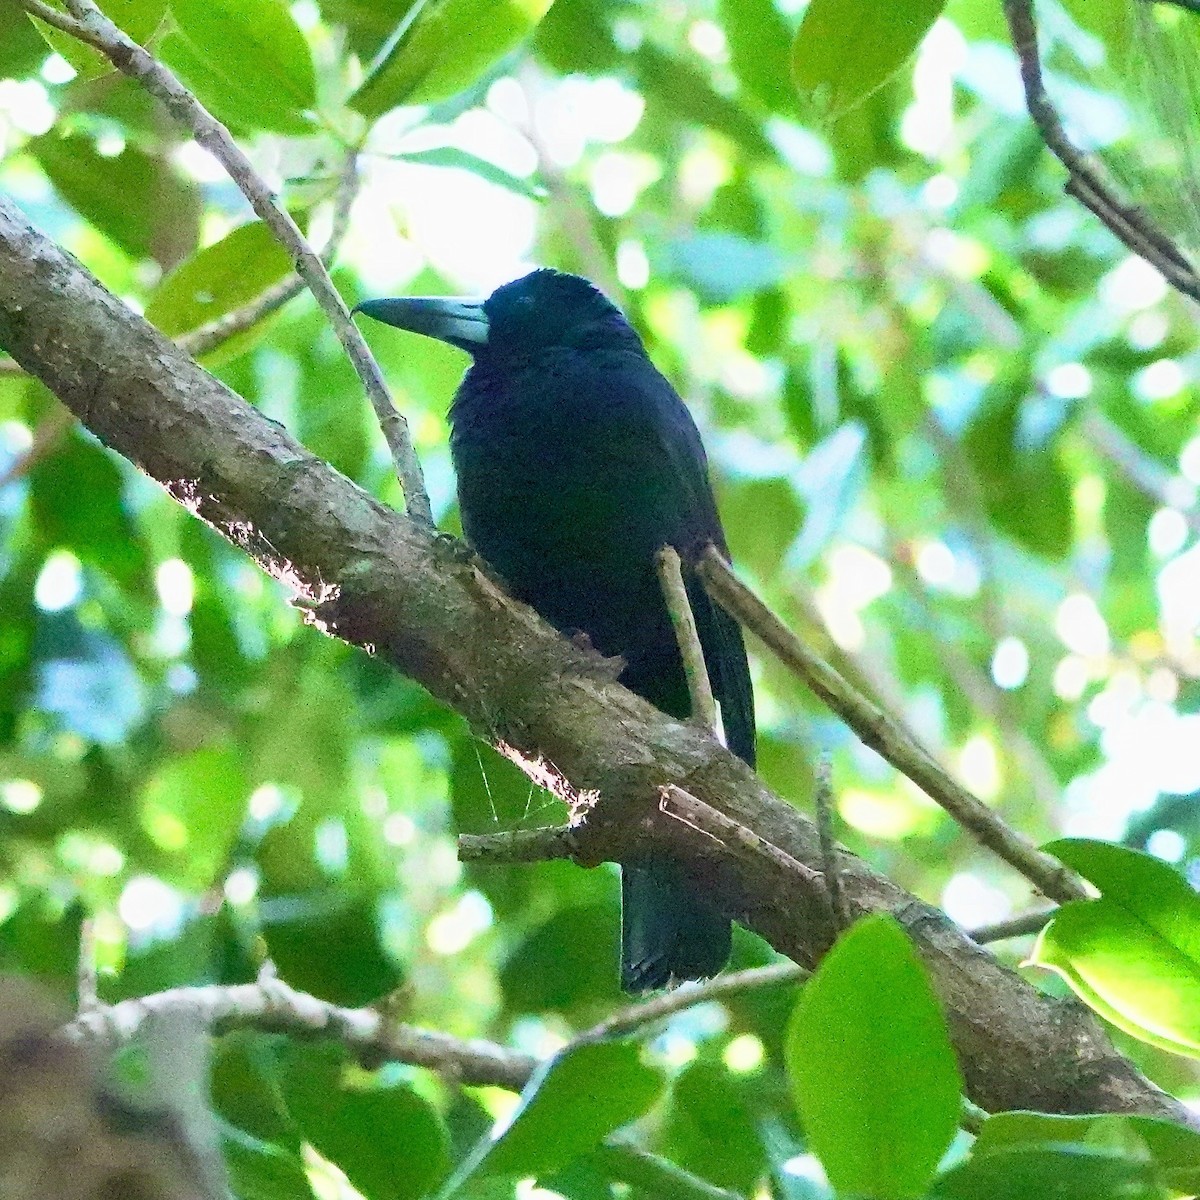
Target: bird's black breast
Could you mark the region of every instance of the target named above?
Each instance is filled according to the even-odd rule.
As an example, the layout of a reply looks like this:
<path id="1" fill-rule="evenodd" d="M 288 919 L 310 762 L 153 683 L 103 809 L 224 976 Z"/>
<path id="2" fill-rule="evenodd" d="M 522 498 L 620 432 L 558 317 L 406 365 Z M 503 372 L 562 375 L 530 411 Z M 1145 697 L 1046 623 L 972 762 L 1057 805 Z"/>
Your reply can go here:
<path id="1" fill-rule="evenodd" d="M 493 372 L 478 364 L 469 371 L 453 406 L 451 449 L 457 473 L 462 520 L 467 538 L 514 592 L 559 629 L 585 631 L 602 654 L 625 656 L 629 686 L 654 676 L 652 701 L 683 716 L 686 712 L 673 636 L 655 572 L 655 552 L 664 544 L 717 537 L 694 509 L 670 451 L 673 438 L 684 453 L 693 449 L 694 425 L 676 395 L 643 355 L 623 351 L 604 353 L 564 350 L 546 353 L 520 371 Z"/>

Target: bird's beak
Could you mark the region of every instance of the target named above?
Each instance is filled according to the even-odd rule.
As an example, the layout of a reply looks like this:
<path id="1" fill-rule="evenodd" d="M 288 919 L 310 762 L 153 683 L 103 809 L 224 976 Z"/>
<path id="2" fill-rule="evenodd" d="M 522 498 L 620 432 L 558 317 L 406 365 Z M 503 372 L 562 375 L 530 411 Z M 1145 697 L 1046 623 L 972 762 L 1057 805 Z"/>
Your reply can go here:
<path id="1" fill-rule="evenodd" d="M 357 305 L 354 310 L 386 324 L 451 343 L 470 352 L 487 343 L 489 326 L 482 300 L 467 300 L 437 297 L 401 297 L 370 300 Z"/>

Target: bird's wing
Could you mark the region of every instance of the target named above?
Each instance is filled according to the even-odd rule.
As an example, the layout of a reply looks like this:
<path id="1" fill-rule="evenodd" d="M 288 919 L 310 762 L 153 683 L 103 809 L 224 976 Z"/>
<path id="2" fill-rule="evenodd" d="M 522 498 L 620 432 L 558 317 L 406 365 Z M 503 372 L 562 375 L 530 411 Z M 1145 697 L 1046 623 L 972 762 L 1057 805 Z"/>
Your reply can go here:
<path id="1" fill-rule="evenodd" d="M 711 541 L 727 557 L 728 551 L 709 477 L 707 459 L 699 433 L 688 409 L 665 377 L 655 371 L 638 377 L 646 393 L 642 398 L 651 421 L 650 434 L 666 458 L 669 472 L 679 489 L 679 519 L 675 545 L 684 562 L 685 580 L 714 694 L 719 703 L 727 747 L 751 766 L 755 763 L 755 724 L 752 685 L 742 630 L 738 622 L 709 597 L 693 568 L 697 558 Z"/>

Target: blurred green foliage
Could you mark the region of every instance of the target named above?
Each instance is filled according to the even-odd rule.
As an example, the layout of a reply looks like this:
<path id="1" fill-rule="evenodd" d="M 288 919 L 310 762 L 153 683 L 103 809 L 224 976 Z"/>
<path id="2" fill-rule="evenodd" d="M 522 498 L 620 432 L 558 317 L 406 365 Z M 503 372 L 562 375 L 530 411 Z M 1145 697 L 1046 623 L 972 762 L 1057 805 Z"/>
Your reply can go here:
<path id="1" fill-rule="evenodd" d="M 777 610 L 1029 837 L 1087 833 L 1153 849 L 1200 879 L 1200 775 L 1193 746 L 1200 673 L 1195 314 L 1071 199 L 1026 117 L 998 2 L 911 0 L 876 18 L 841 0 L 556 1 L 255 0 L 129 2 L 104 9 L 163 58 L 235 134 L 318 245 L 328 234 L 342 163 L 356 146 L 362 176 L 335 278 L 348 300 L 386 292 L 484 291 L 535 262 L 588 274 L 620 301 L 702 425 L 735 560 Z M 103 1000 L 190 984 L 251 982 L 268 957 L 288 983 L 340 1004 L 380 1000 L 414 1023 L 547 1054 L 617 1006 L 615 877 L 561 863 L 485 869 L 456 862 L 454 835 L 556 822 L 562 810 L 412 683 L 304 625 L 282 588 L 78 428 L 35 381 L 0 373 L 0 966 L 72 993 L 82 915 L 93 915 Z M 510 1098 L 402 1067 L 367 1073 L 332 1050 L 244 1033 L 217 1043 L 213 1087 L 232 1178 L 240 1196 L 333 1195 L 327 1159 L 368 1199 L 427 1195 L 457 1169 L 464 1194 L 509 1195 L 522 1173 L 571 1198 L 619 1194 L 597 1139 L 632 1118 L 641 1144 L 718 1185 L 776 1197 L 823 1196 L 787 1083 L 785 1036 L 796 990 L 776 988 L 677 1014 L 641 1049 L 613 1048 L 614 1062 L 549 1076 L 553 1105 L 532 1095 L 491 1153 L 506 1171 L 460 1170 Z M 239 308 L 288 270 L 232 186 L 138 88 L 0 2 L 0 185 L 114 290 L 174 335 Z M 843 841 L 888 874 L 970 926 L 1027 903 L 1027 890 L 765 658 L 755 662 L 763 777 L 790 802 L 809 805 L 815 753 L 832 753 Z M 1125 0 L 1041 4 L 1050 87 L 1080 131 L 1186 245 L 1198 240 L 1171 147 L 1187 147 L 1198 112 L 1189 87 L 1151 89 L 1129 63 L 1161 61 L 1158 24 L 1125 20 Z M 231 386 L 370 492 L 399 504 L 383 443 L 334 336 L 304 296 L 204 360 Z M 1122 1141 L 1065 1159 L 1035 1130 L 1015 1192 L 1007 1142 L 941 1180 L 939 1196 L 1033 1195 L 1051 1178 L 1083 1195 L 1159 1195 L 1157 1177 Z M 465 361 L 451 348 L 371 330 L 374 346 L 414 431 L 443 528 L 456 529 L 444 414 Z M 1121 1044 L 1162 1085 L 1195 1097 L 1198 1079 L 1155 1049 Z M 770 962 L 769 948 L 739 931 L 733 966 Z M 595 1099 L 593 1070 L 629 1083 Z M 854 37 L 811 43 L 822 22 Z"/>

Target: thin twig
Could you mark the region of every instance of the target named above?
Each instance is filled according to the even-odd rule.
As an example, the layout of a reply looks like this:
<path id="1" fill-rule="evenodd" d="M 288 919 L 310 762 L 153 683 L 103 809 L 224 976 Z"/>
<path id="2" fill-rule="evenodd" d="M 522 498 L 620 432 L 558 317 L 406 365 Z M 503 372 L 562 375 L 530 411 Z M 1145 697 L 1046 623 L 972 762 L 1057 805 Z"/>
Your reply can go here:
<path id="1" fill-rule="evenodd" d="M 716 704 L 695 618 L 683 579 L 681 562 L 678 552 L 668 544 L 660 549 L 656 558 L 656 568 L 682 658 L 691 704 L 692 717 L 719 739 L 719 722 Z"/>
<path id="2" fill-rule="evenodd" d="M 568 826 L 538 828 L 527 830 L 513 830 L 483 835 L 460 834 L 457 843 L 459 860 L 463 862 L 475 862 L 486 865 L 521 863 L 573 858 L 576 851 L 574 840 L 575 830 Z"/>
<path id="3" fill-rule="evenodd" d="M 801 642 L 758 597 L 737 578 L 712 545 L 698 564 L 700 573 L 712 597 L 745 626 L 760 637 L 786 667 L 790 669 L 868 745 L 918 785 L 983 844 L 1029 879 L 1047 896 L 1057 900 L 1082 898 L 1088 895 L 1082 881 L 1064 865 L 1038 849 L 952 777 L 887 714 L 849 685 L 836 671 Z"/>
<path id="4" fill-rule="evenodd" d="M 1057 910 L 1052 907 L 1023 914 L 969 931 L 968 935 L 980 945 L 1039 932 L 1054 916 Z"/>
<path id="5" fill-rule="evenodd" d="M 829 901 L 831 918 L 835 929 L 844 930 L 850 925 L 850 915 L 841 883 L 840 872 L 837 862 L 837 850 L 834 835 L 834 802 L 832 784 L 832 765 L 828 751 L 822 751 L 816 762 L 815 810 L 818 835 L 826 893 Z"/>
<path id="6" fill-rule="evenodd" d="M 660 994 L 649 1000 L 624 1007 L 578 1036 L 575 1041 L 580 1043 L 619 1037 L 639 1033 L 675 1014 L 701 1004 L 725 999 L 731 996 L 768 987 L 802 982 L 810 976 L 809 971 L 793 962 L 783 962 L 717 976 L 700 983 L 688 984 Z"/>
<path id="7" fill-rule="evenodd" d="M 816 882 L 820 874 L 751 830 L 677 785 L 670 784 L 660 788 L 660 811 L 700 831 L 719 844 L 745 846 L 789 872 Z"/>
<path id="8" fill-rule="evenodd" d="M 209 113 L 175 75 L 115 25 L 89 0 L 67 0 L 71 17 L 55 12 L 40 0 L 20 0 L 31 13 L 100 51 L 120 72 L 140 82 L 190 132 L 197 143 L 219 160 L 260 217 L 291 255 L 297 271 L 327 317 L 364 385 L 394 460 L 410 517 L 425 526 L 432 526 L 432 514 L 421 470 L 405 419 L 394 406 L 382 374 L 320 258 L 306 240 L 291 216 L 277 203 L 273 193 L 225 127 Z"/>
<path id="9" fill-rule="evenodd" d="M 1180 292 L 1200 303 L 1200 280 L 1189 260 L 1143 210 L 1124 203 L 1067 136 L 1062 120 L 1046 92 L 1039 55 L 1037 26 L 1031 0 L 1004 0 L 1004 9 L 1013 45 L 1019 60 L 1027 108 L 1047 146 L 1067 170 L 1069 178 L 1066 190 L 1085 205 L 1128 248 L 1151 263 Z"/>

